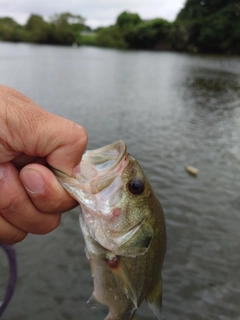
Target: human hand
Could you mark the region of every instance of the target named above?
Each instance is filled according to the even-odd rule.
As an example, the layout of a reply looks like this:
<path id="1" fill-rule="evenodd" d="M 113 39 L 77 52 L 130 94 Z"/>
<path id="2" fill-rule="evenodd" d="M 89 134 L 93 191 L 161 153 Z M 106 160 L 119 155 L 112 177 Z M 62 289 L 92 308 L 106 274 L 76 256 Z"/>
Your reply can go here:
<path id="1" fill-rule="evenodd" d="M 14 90 L 4 86 L 0 86 L 0 242 L 7 244 L 13 244 L 24 239 L 28 233 L 43 234 L 50 232 L 59 225 L 62 213 L 71 209 L 77 205 L 76 201 L 71 198 L 60 185 L 51 171 L 46 167 L 47 163 L 71 176 L 73 169 L 80 161 L 87 144 L 87 134 L 84 128 L 68 120 L 52 114 L 42 109 L 25 96 Z"/>

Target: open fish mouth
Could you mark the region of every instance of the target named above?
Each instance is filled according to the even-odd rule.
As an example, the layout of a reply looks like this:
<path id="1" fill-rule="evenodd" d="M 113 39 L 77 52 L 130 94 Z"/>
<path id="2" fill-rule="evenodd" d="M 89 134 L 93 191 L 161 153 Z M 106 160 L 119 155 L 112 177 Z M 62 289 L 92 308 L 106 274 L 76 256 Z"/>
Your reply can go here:
<path id="1" fill-rule="evenodd" d="M 93 194 L 97 194 L 110 185 L 118 174 L 125 168 L 128 162 L 128 157 L 126 144 L 123 140 L 119 140 L 111 144 L 98 149 L 88 151 L 83 155 L 82 160 L 78 167 L 76 167 L 74 171 L 74 175 L 78 182 L 84 185 L 83 189 L 87 190 Z"/>
<path id="2" fill-rule="evenodd" d="M 87 180 L 104 175 L 109 172 L 112 172 L 120 163 L 126 153 L 126 145 L 123 140 L 119 140 L 111 144 L 94 150 L 90 150 L 85 153 L 82 158 L 80 165 L 80 171 L 82 178 Z"/>
<path id="3" fill-rule="evenodd" d="M 50 168 L 63 186 L 72 194 L 72 196 L 79 200 L 79 195 L 77 198 L 74 194 L 73 189 L 68 187 L 68 185 L 81 189 L 84 194 L 90 194 L 94 195 L 100 193 L 104 189 L 108 187 L 114 180 L 123 170 L 127 165 L 129 161 L 126 144 L 123 140 L 118 140 L 118 141 L 103 147 L 93 150 L 86 151 L 86 153 L 84 154 L 80 163 L 73 171 L 73 177 L 68 176 L 62 172 L 59 171 L 53 168 Z M 83 196 L 80 194 L 80 203 L 83 199 Z"/>

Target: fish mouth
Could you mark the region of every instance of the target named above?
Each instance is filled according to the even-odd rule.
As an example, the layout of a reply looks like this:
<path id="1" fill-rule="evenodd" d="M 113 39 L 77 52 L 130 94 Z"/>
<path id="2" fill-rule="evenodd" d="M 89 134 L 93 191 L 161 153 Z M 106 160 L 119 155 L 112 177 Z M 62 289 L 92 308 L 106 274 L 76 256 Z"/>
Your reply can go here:
<path id="1" fill-rule="evenodd" d="M 83 156 L 79 166 L 74 169 L 74 175 L 77 180 L 81 183 L 85 184 L 85 188 L 89 186 L 90 191 L 93 195 L 98 193 L 110 185 L 116 177 L 125 167 L 128 162 L 128 157 L 126 143 L 122 140 L 118 140 L 118 141 L 98 149 L 92 150 L 87 151 Z"/>
<path id="2" fill-rule="evenodd" d="M 73 177 L 70 177 L 63 173 L 53 168 L 50 168 L 63 186 L 66 184 L 74 185 L 81 189 L 85 193 L 90 193 L 94 195 L 100 192 L 104 189 L 108 187 L 114 180 L 123 170 L 125 168 L 129 161 L 126 144 L 123 140 L 118 140 L 113 143 L 103 147 L 93 150 L 89 150 L 84 154 L 80 163 L 73 171 Z"/>

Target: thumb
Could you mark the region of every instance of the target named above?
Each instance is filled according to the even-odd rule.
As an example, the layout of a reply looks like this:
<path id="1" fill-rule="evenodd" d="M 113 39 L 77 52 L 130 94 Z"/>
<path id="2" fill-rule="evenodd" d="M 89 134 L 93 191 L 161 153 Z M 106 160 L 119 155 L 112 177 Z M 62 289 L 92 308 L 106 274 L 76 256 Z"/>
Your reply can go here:
<path id="1" fill-rule="evenodd" d="M 81 126 L 77 124 L 66 119 L 54 116 L 55 124 L 54 129 L 52 123 L 48 123 L 49 131 L 41 136 L 39 131 L 39 137 L 44 137 L 41 142 L 39 149 L 41 149 L 44 156 L 46 156 L 47 163 L 48 163 L 53 167 L 62 171 L 69 175 L 73 174 L 72 173 L 72 169 L 80 163 L 83 154 L 86 148 L 87 144 L 87 133 L 85 129 Z M 51 136 L 49 133 L 51 129 Z"/>
<path id="2" fill-rule="evenodd" d="M 42 109 L 32 101 L 20 93 L 12 89 L 1 86 L 0 90 L 3 97 L 1 101 L 2 110 L 6 112 L 0 112 L 0 119 L 3 124 L 0 129 L 1 143 L 5 138 L 8 154 L 8 158 L 4 161 L 10 161 L 23 154 L 29 157 L 44 157 L 50 165 L 70 175 L 72 174 L 72 170 L 80 161 L 87 144 L 87 133 L 84 128 L 69 120 L 52 114 Z M 9 158 L 9 148 L 13 152 Z"/>

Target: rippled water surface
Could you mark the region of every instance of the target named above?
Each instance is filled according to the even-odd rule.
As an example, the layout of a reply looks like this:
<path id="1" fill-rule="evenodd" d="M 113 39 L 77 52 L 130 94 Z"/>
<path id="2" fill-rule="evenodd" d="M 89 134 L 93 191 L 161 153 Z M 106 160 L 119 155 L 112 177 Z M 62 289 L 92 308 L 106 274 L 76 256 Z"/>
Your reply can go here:
<path id="1" fill-rule="evenodd" d="M 122 51 L 83 47 L 77 48 L 0 43 L 0 82 L 15 88 L 27 95 L 45 109 L 73 120 L 85 126 L 89 133 L 89 148 L 100 147 L 121 138 L 126 141 L 130 153 L 139 160 L 164 208 L 168 235 L 168 249 L 163 270 L 164 288 L 164 315 L 166 320 L 235 320 L 240 319 L 240 127 L 240 57 L 202 56 L 164 52 Z M 64 215 L 60 227 L 49 235 L 43 236 L 29 235 L 26 240 L 16 246 L 18 258 L 18 282 L 15 294 L 2 320 L 79 320 L 84 319 L 103 320 L 107 312 L 103 306 L 90 311 L 84 306 L 93 289 L 88 262 L 85 257 L 83 241 L 78 224 L 78 208 Z M 0 293 L 2 297 L 7 277 L 8 267 L 4 255 L 0 251 Z M 138 319 L 156 319 L 144 304 L 138 312 Z M 189 176 L 183 168 L 190 164 L 200 169 L 197 179 Z"/>

